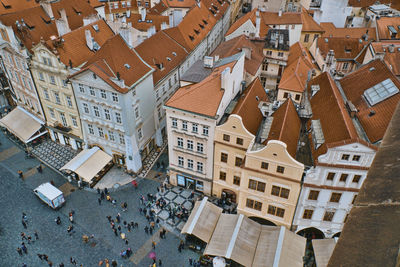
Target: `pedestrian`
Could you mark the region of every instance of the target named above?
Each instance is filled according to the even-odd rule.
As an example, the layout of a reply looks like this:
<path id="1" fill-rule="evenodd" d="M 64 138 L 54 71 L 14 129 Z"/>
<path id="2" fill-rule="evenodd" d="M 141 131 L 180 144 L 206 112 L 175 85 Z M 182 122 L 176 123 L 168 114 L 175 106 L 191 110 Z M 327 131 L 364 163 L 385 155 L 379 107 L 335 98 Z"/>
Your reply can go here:
<path id="1" fill-rule="evenodd" d="M 22 256 L 22 250 L 19 246 L 17 249 L 18 254 L 21 256 Z"/>
<path id="2" fill-rule="evenodd" d="M 38 167 L 37 166 L 37 171 L 40 173 L 42 173 L 42 167 L 40 163 Z"/>
<path id="3" fill-rule="evenodd" d="M 119 232 L 120 230 L 121 232 L 121 226 L 119 224 L 117 228 Z"/>
<path id="4" fill-rule="evenodd" d="M 45 254 L 42 255 L 44 260 L 48 261 L 48 256 Z"/>
<path id="5" fill-rule="evenodd" d="M 131 224 L 127 224 L 128 233 L 129 232 L 131 232 Z"/>
<path id="6" fill-rule="evenodd" d="M 26 238 L 25 233 L 23 232 L 21 232 L 20 237 L 21 235 L 21 240 L 27 239 Z"/>
<path id="7" fill-rule="evenodd" d="M 37 231 L 35 230 L 34 234 L 35 238 L 35 240 L 38 240 L 39 239 Z"/>
<path id="8" fill-rule="evenodd" d="M 163 234 L 161 230 L 159 233 L 160 240 L 161 239 L 163 239 Z"/>
<path id="9" fill-rule="evenodd" d="M 159 259 L 158 264 L 160 266 L 162 266 L 162 262 L 161 259 Z"/>
<path id="10" fill-rule="evenodd" d="M 52 265 L 54 264 L 50 261 L 47 262 L 49 266 L 50 267 L 54 266 Z"/>
<path id="11" fill-rule="evenodd" d="M 65 264 L 61 263 L 60 262 L 59 267 L 64 267 L 64 265 Z"/>
<path id="12" fill-rule="evenodd" d="M 117 236 L 118 238 L 118 234 L 116 229 L 114 227 L 113 231 L 116 237 Z"/>
<path id="13" fill-rule="evenodd" d="M 23 211 L 22 213 L 22 220 L 27 221 L 27 217 L 25 213 Z"/>
<path id="14" fill-rule="evenodd" d="M 56 224 L 59 225 L 61 224 L 61 220 L 59 216 L 55 219 Z"/>
<path id="15" fill-rule="evenodd" d="M 69 217 L 69 221 L 72 223 L 74 223 L 74 221 L 72 213 L 70 213 Z"/>
<path id="16" fill-rule="evenodd" d="M 23 172 L 21 170 L 17 170 L 19 171 L 17 172 L 19 176 L 19 178 L 23 178 Z"/>
<path id="17" fill-rule="evenodd" d="M 128 245 L 129 243 L 128 239 L 125 239 L 125 244 Z"/>
<path id="18" fill-rule="evenodd" d="M 193 264 L 193 259 L 191 258 L 189 258 L 189 265 L 192 266 Z"/>
<path id="19" fill-rule="evenodd" d="M 136 229 L 137 227 L 138 229 L 138 223 L 136 221 L 134 225 Z"/>
<path id="20" fill-rule="evenodd" d="M 30 236 L 27 237 L 28 244 L 31 244 L 32 237 Z"/>
<path id="21" fill-rule="evenodd" d="M 98 204 L 101 205 L 101 198 L 98 198 Z"/>
<path id="22" fill-rule="evenodd" d="M 75 259 L 72 257 L 70 257 L 70 263 L 74 265 L 76 265 L 77 264 Z"/>
<path id="23" fill-rule="evenodd" d="M 145 233 L 148 234 L 149 230 L 148 226 L 145 226 L 144 229 Z"/>
<path id="24" fill-rule="evenodd" d="M 27 249 L 24 242 L 22 242 L 21 247 L 22 251 L 26 254 L 28 253 L 27 250 Z"/>
<path id="25" fill-rule="evenodd" d="M 27 267 L 27 265 L 28 264 L 24 263 L 23 262 L 22 267 Z"/>
<path id="26" fill-rule="evenodd" d="M 101 192 L 100 188 L 97 188 L 97 193 L 100 194 L 101 194 Z"/>
<path id="27" fill-rule="evenodd" d="M 71 225 L 69 225 L 67 229 L 68 234 L 71 236 L 73 232 L 72 233 L 73 229 L 73 226 Z"/>
<path id="28" fill-rule="evenodd" d="M 43 261 L 43 255 L 41 254 L 37 254 L 37 255 L 41 261 L 42 259 Z"/>
<path id="29" fill-rule="evenodd" d="M 106 187 L 104 190 L 105 195 L 108 195 L 108 189 Z"/>
<path id="30" fill-rule="evenodd" d="M 111 218 L 113 217 L 109 216 L 106 216 L 106 217 L 111 224 Z"/>
<path id="31" fill-rule="evenodd" d="M 152 247 L 155 251 L 156 246 L 156 242 L 154 241 L 152 241 Z"/>
<path id="32" fill-rule="evenodd" d="M 151 236 L 153 233 L 153 229 L 151 228 L 149 228 L 149 232 Z"/>
<path id="33" fill-rule="evenodd" d="M 116 260 L 112 260 L 111 266 L 113 267 L 117 267 L 118 264 L 117 264 Z"/>
<path id="34" fill-rule="evenodd" d="M 116 207 L 116 203 L 118 202 L 114 199 L 111 201 L 114 207 Z"/>
<path id="35" fill-rule="evenodd" d="M 116 222 L 119 223 L 120 223 L 120 218 L 121 220 L 120 213 L 118 213 L 116 217 Z"/>
<path id="36" fill-rule="evenodd" d="M 23 220 L 22 219 L 22 224 L 25 229 L 27 229 L 27 225 L 25 221 Z"/>
<path id="37" fill-rule="evenodd" d="M 101 199 L 104 200 L 105 196 L 104 192 L 102 191 L 100 195 Z"/>

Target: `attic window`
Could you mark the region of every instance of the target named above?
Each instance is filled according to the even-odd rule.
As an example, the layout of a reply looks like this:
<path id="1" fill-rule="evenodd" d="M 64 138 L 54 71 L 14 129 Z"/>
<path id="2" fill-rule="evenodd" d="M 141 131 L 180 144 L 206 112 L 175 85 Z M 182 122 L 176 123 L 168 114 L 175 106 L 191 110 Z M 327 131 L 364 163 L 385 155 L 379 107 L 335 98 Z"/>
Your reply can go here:
<path id="1" fill-rule="evenodd" d="M 217 12 L 218 8 L 218 7 L 213 5 L 212 6 Z"/>
<path id="2" fill-rule="evenodd" d="M 208 23 L 207 21 L 203 19 L 204 20 L 202 20 L 205 25 L 209 24 Z"/>
<path id="3" fill-rule="evenodd" d="M 78 10 L 74 7 L 72 7 L 76 14 L 77 13 L 79 15 L 81 15 L 81 11 Z"/>
<path id="4" fill-rule="evenodd" d="M 351 53 L 351 49 L 347 48 L 345 48 L 345 52 L 347 53 Z"/>
<path id="5" fill-rule="evenodd" d="M 312 120 L 311 123 L 312 137 L 314 145 L 314 148 L 315 150 L 319 148 L 325 141 L 324 136 L 319 118 L 318 120 Z"/>
<path id="6" fill-rule="evenodd" d="M 194 29 L 194 31 L 198 36 L 200 33 L 198 30 Z"/>
<path id="7" fill-rule="evenodd" d="M 389 31 L 393 34 L 397 34 L 397 30 L 391 25 L 389 26 L 388 27 Z"/>
<path id="8" fill-rule="evenodd" d="M 98 32 L 99 30 L 99 28 L 97 24 L 95 24 L 92 26 L 95 31 Z"/>
<path id="9" fill-rule="evenodd" d="M 176 57 L 177 56 L 176 52 L 172 52 L 172 55 Z"/>
<path id="10" fill-rule="evenodd" d="M 193 41 L 194 39 L 195 38 L 191 35 L 189 35 L 190 40 Z"/>
<path id="11" fill-rule="evenodd" d="M 143 21 L 140 19 L 138 19 L 139 24 L 141 22 Z"/>
<path id="12" fill-rule="evenodd" d="M 222 5 L 223 1 L 221 0 L 217 0 L 218 2 L 218 3 Z"/>
<path id="13" fill-rule="evenodd" d="M 45 18 L 41 17 L 42 19 L 46 24 L 50 24 L 51 22 L 51 20 L 46 20 Z"/>
<path id="14" fill-rule="evenodd" d="M 201 29 L 204 29 L 204 25 L 200 24 L 199 25 Z"/>
<path id="15" fill-rule="evenodd" d="M 372 106 L 376 105 L 378 103 L 383 101 L 399 92 L 399 90 L 390 78 L 387 79 L 381 82 L 366 90 L 363 94 L 369 104 Z"/>
<path id="16" fill-rule="evenodd" d="M 166 58 L 168 59 L 166 60 L 171 61 L 171 58 L 169 57 Z"/>
<path id="17" fill-rule="evenodd" d="M 216 14 L 216 12 L 210 8 L 211 13 L 214 15 Z"/>
<path id="18" fill-rule="evenodd" d="M 125 63 L 127 64 L 124 64 L 124 66 L 126 69 L 130 69 L 131 68 L 129 64 Z"/>

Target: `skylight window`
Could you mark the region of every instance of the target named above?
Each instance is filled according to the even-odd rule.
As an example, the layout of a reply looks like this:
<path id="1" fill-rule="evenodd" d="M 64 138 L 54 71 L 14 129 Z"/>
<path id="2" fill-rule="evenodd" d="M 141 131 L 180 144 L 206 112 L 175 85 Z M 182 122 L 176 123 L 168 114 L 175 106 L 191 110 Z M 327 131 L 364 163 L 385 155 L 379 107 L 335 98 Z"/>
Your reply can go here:
<path id="1" fill-rule="evenodd" d="M 394 34 L 397 34 L 397 30 L 391 25 L 389 26 L 388 27 L 389 31 Z"/>
<path id="2" fill-rule="evenodd" d="M 168 59 L 166 60 L 171 61 L 171 58 L 169 57 L 166 58 Z"/>
<path id="3" fill-rule="evenodd" d="M 398 93 L 400 91 L 399 90 L 390 78 L 389 80 L 389 78 L 385 80 L 368 89 L 364 92 L 364 96 L 369 104 L 372 106 L 376 105 L 377 103 L 381 102 L 390 97 Z"/>
<path id="4" fill-rule="evenodd" d="M 97 24 L 95 24 L 94 23 L 93 28 L 97 33 L 99 30 L 99 28 Z"/>
<path id="5" fill-rule="evenodd" d="M 130 69 L 131 68 L 129 64 L 125 63 L 127 64 L 124 64 L 125 68 Z"/>

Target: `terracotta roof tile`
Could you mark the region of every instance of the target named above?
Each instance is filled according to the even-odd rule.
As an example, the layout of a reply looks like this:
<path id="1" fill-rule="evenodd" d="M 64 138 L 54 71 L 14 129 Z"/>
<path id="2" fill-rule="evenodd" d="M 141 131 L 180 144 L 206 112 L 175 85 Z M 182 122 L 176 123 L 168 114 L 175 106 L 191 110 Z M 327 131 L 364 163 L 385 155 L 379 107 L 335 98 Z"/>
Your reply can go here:
<path id="1" fill-rule="evenodd" d="M 302 16 L 300 12 L 283 12 L 280 17 L 278 12 L 261 12 L 260 11 L 263 22 L 267 25 L 272 25 L 293 24 L 302 24 Z"/>
<path id="2" fill-rule="evenodd" d="M 273 114 L 273 119 L 271 127 L 269 133 L 268 137 L 264 143 L 265 145 L 270 140 L 278 140 L 286 143 L 289 154 L 294 158 L 296 157 L 297 146 L 300 134 L 301 122 L 293 102 L 289 97 Z"/>
<path id="3" fill-rule="evenodd" d="M 97 12 L 87 1 L 77 0 L 61 0 L 59 1 L 51 2 L 52 11 L 55 19 L 61 19 L 60 12 L 61 9 L 65 9 L 68 20 L 68 23 L 71 30 L 73 30 L 83 26 L 83 18 L 91 16 L 97 16 Z"/>
<path id="4" fill-rule="evenodd" d="M 366 8 L 373 5 L 378 1 L 376 0 L 349 0 L 348 2 L 348 6 L 357 7 L 362 7 Z M 379 0 L 379 3 L 382 4 L 391 4 L 391 7 L 395 9 L 400 9 L 400 2 L 397 0 Z"/>
<path id="5" fill-rule="evenodd" d="M 366 52 L 369 43 L 366 41 L 361 41 L 357 38 L 335 37 L 327 37 L 323 38 L 317 38 L 317 45 L 321 53 L 325 58 L 330 50 L 334 51 L 336 59 L 355 59 L 364 52 Z M 358 57 L 358 61 L 361 62 L 363 61 L 363 56 L 362 58 Z"/>
<path id="6" fill-rule="evenodd" d="M 96 53 L 88 48 L 86 41 L 85 31 L 90 29 L 91 35 L 95 42 L 101 46 L 110 38 L 115 34 L 104 20 L 99 20 L 95 22 L 83 27 L 77 29 L 66 34 L 62 36 L 63 41 L 61 46 L 55 44 L 59 39 L 55 41 L 50 40 L 46 42 L 46 43 L 50 50 L 56 49 L 61 61 L 68 67 L 71 61 L 73 67 L 77 67 L 84 63 L 91 57 Z M 94 24 L 98 26 L 98 32 L 93 28 Z"/>
<path id="7" fill-rule="evenodd" d="M 143 59 L 145 61 L 155 69 L 155 71 L 153 74 L 153 79 L 155 85 L 166 76 L 172 70 L 180 65 L 186 58 L 188 54 L 183 47 L 170 37 L 163 31 L 161 31 L 147 39 L 135 48 L 136 50 Z"/>
<path id="8" fill-rule="evenodd" d="M 88 0 L 89 3 L 92 7 L 96 8 L 102 6 L 103 6 L 107 3 L 100 1 L 102 0 Z"/>
<path id="9" fill-rule="evenodd" d="M 127 18 L 127 23 L 131 22 L 132 23 L 132 27 L 140 31 L 147 31 L 150 27 L 154 26 L 156 27 L 156 31 L 160 31 L 161 29 L 161 25 L 164 21 L 167 25 L 169 22 L 169 17 L 167 16 L 163 16 L 155 14 L 146 14 L 145 20 L 143 22 L 141 19 L 141 14 L 131 14 L 130 18 Z"/>
<path id="10" fill-rule="evenodd" d="M 164 4 L 168 6 L 170 8 L 190 8 L 196 5 L 196 0 L 163 0 Z"/>
<path id="11" fill-rule="evenodd" d="M 127 93 L 129 88 L 125 88 L 130 87 L 142 77 L 152 70 L 147 64 L 146 65 L 137 54 L 134 49 L 130 49 L 120 35 L 115 35 L 105 42 L 102 47 L 98 50 L 94 56 L 90 58 L 80 71 L 70 76 L 73 77 L 89 69 L 95 73 L 116 90 L 122 93 Z M 123 80 L 126 86 L 123 88 L 114 83 L 111 78 L 116 79 L 119 73 L 120 79 Z"/>
<path id="12" fill-rule="evenodd" d="M 245 58 L 245 71 L 249 73 L 254 76 L 256 74 L 264 59 L 264 55 L 263 54 L 262 49 L 254 44 L 249 38 L 244 35 L 239 36 L 234 38 L 230 40 L 223 42 L 212 52 L 211 56 L 217 56 L 217 55 L 221 58 L 228 57 L 238 53 L 238 52 L 243 51 L 243 47 L 251 49 L 251 59 Z"/>
<path id="13" fill-rule="evenodd" d="M 29 9 L 30 8 L 39 6 L 39 2 L 38 4 L 37 1 L 33 0 L 1 0 L 0 7 L 0 15 L 11 13 L 18 12 L 25 9 Z"/>
<path id="14" fill-rule="evenodd" d="M 398 93 L 372 106 L 368 104 L 363 96 L 363 94 L 366 90 L 379 83 L 387 79 L 391 79 L 398 89 L 400 89 L 400 82 L 382 60 L 375 60 L 342 78 L 340 81 L 342 88 L 348 100 L 354 104 L 358 111 L 356 115 L 368 137 L 370 142 L 374 143 L 382 139 L 398 102 L 400 101 L 400 94 Z M 376 112 L 371 117 L 371 111 Z"/>
<path id="15" fill-rule="evenodd" d="M 308 12 L 305 8 L 302 8 L 301 16 L 303 25 L 302 28 L 302 32 L 324 32 L 324 30 L 313 18 Z"/>
<path id="16" fill-rule="evenodd" d="M 262 85 L 258 77 L 250 84 L 242 94 L 232 113 L 240 116 L 246 129 L 254 135 L 256 135 L 263 118 L 261 111 L 258 107 L 259 101 L 268 101 L 268 98 Z"/>
<path id="17" fill-rule="evenodd" d="M 221 101 L 225 91 L 221 89 L 221 72 L 225 70 L 228 66 L 232 69 L 236 62 L 235 61 L 225 65 L 215 68 L 209 76 L 199 83 L 179 88 L 172 96 L 165 105 L 171 107 L 207 116 L 212 117 L 216 116 Z"/>
<path id="18" fill-rule="evenodd" d="M 388 26 L 393 26 L 397 32 L 395 39 L 400 39 L 400 17 L 381 17 L 380 19 L 376 20 L 377 36 L 379 40 L 392 40 L 391 35 Z"/>
<path id="19" fill-rule="evenodd" d="M 157 14 L 161 15 L 162 13 L 168 9 L 168 7 L 164 2 L 164 0 L 160 0 L 162 1 L 159 1 L 159 3 L 155 4 L 153 7 L 148 10 L 148 13 L 151 14 Z"/>
<path id="20" fill-rule="evenodd" d="M 311 120 L 319 120 L 320 122 L 325 142 L 317 149 L 315 149 L 312 136 L 312 132 L 310 132 L 309 137 L 312 154 L 315 163 L 317 160 L 319 155 L 325 154 L 329 145 L 335 143 L 351 139 L 358 139 L 358 135 L 350 117 L 346 109 L 345 104 L 340 92 L 331 76 L 326 71 L 310 81 L 309 86 L 308 84 L 309 95 L 311 95 L 311 89 L 312 85 L 319 85 L 319 90 L 310 100 L 312 111 L 312 117 L 307 128 L 310 129 Z"/>
<path id="21" fill-rule="evenodd" d="M 254 26 L 255 28 L 256 22 L 256 13 L 257 9 L 253 9 L 253 10 L 249 12 L 234 22 L 228 30 L 225 36 L 227 36 L 233 33 L 234 32 L 242 25 L 247 21 L 250 20 Z M 260 27 L 260 38 L 263 39 L 265 38 L 268 32 L 269 28 L 265 23 L 261 23 L 264 22 L 261 20 Z M 260 14 L 261 19 L 262 19 L 261 15 Z"/>
<path id="22" fill-rule="evenodd" d="M 223 15 L 224 15 L 230 4 L 230 2 L 226 0 L 201 0 L 201 4 L 204 4 L 209 10 L 209 11 L 214 17 L 217 20 L 221 19 Z"/>
<path id="23" fill-rule="evenodd" d="M 398 41 L 377 42 L 371 43 L 371 44 L 376 54 L 377 53 L 384 53 L 384 62 L 390 67 L 392 71 L 395 75 L 400 77 L 400 40 Z M 393 48 L 393 52 L 390 51 L 390 46 L 394 47 Z"/>
<path id="24" fill-rule="evenodd" d="M 329 22 L 324 22 L 320 24 L 324 31 L 325 31 L 322 37 L 342 37 L 357 38 L 361 38 L 366 34 L 368 34 L 368 40 L 376 40 L 376 29 L 374 28 L 337 28 L 333 23 Z"/>

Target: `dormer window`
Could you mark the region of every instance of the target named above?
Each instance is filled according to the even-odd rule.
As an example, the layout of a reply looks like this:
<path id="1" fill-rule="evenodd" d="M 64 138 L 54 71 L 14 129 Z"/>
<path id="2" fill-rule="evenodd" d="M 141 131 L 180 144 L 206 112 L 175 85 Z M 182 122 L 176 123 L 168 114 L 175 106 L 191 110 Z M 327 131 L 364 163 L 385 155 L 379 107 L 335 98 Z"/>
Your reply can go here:
<path id="1" fill-rule="evenodd" d="M 204 29 L 204 25 L 200 24 L 199 25 L 201 29 Z"/>
<path id="2" fill-rule="evenodd" d="M 189 35 L 190 40 L 193 41 L 194 39 L 195 38 L 191 35 Z"/>
<path id="3" fill-rule="evenodd" d="M 394 26 L 390 25 L 389 24 L 388 29 L 389 30 L 391 37 L 391 39 L 395 39 L 398 32 L 397 31 Z"/>
<path id="4" fill-rule="evenodd" d="M 198 30 L 194 29 L 194 31 L 198 36 L 200 33 Z"/>
<path id="5" fill-rule="evenodd" d="M 203 19 L 204 20 L 202 20 L 205 25 L 209 24 L 208 23 L 207 21 Z"/>

